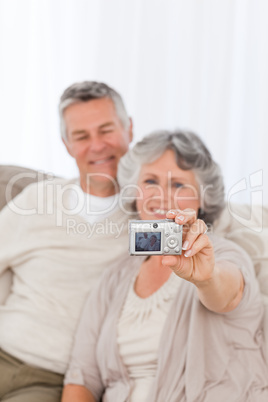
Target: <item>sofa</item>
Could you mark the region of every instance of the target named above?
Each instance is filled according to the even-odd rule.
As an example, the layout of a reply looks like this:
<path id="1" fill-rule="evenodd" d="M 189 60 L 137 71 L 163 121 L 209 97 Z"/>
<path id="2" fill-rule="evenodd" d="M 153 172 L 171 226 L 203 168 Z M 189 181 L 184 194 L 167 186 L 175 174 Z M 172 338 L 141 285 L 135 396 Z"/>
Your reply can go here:
<path id="1" fill-rule="evenodd" d="M 256 275 L 258 279 L 265 307 L 265 329 L 267 349 L 268 354 L 268 207 L 232 204 L 227 206 L 219 218 L 214 225 L 214 231 L 221 236 L 228 238 L 241 246 L 250 256 L 254 264 Z M 31 183 L 46 179 L 47 175 L 41 172 L 17 166 L 0 165 L 0 210 L 14 197 L 22 191 L 22 189 Z M 9 269 L 0 276 L 0 304 L 3 304 L 10 291 L 12 283 L 12 272 Z"/>

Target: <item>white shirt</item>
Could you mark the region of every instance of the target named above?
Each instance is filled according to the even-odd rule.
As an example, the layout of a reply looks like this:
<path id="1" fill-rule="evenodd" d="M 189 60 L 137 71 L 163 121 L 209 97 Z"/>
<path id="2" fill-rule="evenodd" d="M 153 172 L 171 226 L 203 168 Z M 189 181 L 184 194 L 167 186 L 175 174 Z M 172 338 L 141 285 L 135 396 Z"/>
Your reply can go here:
<path id="1" fill-rule="evenodd" d="M 83 192 L 79 184 L 77 182 L 77 187 L 73 187 L 70 191 L 68 195 L 69 200 L 68 203 L 68 208 L 70 211 L 74 211 L 85 219 L 87 222 L 92 223 L 99 222 L 110 216 L 119 209 L 119 205 L 118 201 L 119 195 L 118 193 L 114 195 L 107 197 L 100 197 L 89 194 Z"/>
<path id="2" fill-rule="evenodd" d="M 142 402 L 146 400 L 157 370 L 158 358 L 158 349 L 163 327 L 167 316 L 175 295 L 181 282 L 181 278 L 172 273 L 168 280 L 163 285 L 163 286 L 150 296 L 146 298 L 140 298 L 135 292 L 134 288 L 135 278 L 133 278 L 126 300 L 121 313 L 117 328 L 119 352 L 126 367 L 130 378 L 134 381 L 134 387 L 131 394 L 130 402 Z"/>
<path id="3" fill-rule="evenodd" d="M 149 240 L 148 236 L 146 239 L 145 237 L 143 238 L 139 241 L 139 244 L 140 248 L 145 249 L 149 244 Z"/>

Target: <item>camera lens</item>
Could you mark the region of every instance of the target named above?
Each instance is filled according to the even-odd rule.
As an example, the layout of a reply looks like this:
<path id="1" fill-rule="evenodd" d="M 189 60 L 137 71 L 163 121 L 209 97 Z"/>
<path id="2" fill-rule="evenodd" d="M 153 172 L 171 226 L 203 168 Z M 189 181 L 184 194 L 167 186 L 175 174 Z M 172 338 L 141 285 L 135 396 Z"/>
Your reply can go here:
<path id="1" fill-rule="evenodd" d="M 158 226 L 157 222 L 156 224 L 155 222 L 153 225 L 154 228 L 157 228 Z"/>

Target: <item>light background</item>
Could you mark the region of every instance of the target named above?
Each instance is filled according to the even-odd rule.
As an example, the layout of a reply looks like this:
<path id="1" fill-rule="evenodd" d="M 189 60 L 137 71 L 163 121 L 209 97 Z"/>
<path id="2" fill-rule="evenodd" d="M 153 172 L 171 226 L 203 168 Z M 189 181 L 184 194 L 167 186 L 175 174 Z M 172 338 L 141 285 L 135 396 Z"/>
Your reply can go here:
<path id="1" fill-rule="evenodd" d="M 267 153 L 268 113 L 268 0 L 0 0 L 0 163 L 20 165 L 50 172 L 66 177 L 78 175 L 75 164 L 68 155 L 60 139 L 58 114 L 57 110 L 59 98 L 64 89 L 75 81 L 98 80 L 106 82 L 120 92 L 134 121 L 135 141 L 155 129 L 187 128 L 196 131 L 205 141 L 224 173 L 227 197 L 231 197 L 234 202 L 249 202 L 252 196 L 254 202 L 261 202 L 261 195 L 268 201 L 267 179 L 268 163 Z"/>

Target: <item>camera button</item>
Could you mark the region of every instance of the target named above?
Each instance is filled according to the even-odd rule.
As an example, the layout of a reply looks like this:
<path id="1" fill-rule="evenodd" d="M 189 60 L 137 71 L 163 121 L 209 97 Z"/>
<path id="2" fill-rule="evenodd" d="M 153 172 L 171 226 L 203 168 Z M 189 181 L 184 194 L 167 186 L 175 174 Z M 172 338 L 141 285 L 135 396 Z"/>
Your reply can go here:
<path id="1" fill-rule="evenodd" d="M 176 247 L 174 251 L 177 253 L 181 252 L 180 251 L 180 248 L 178 246 L 177 249 Z"/>
<path id="2" fill-rule="evenodd" d="M 177 223 L 174 227 L 174 233 L 178 233 L 182 232 L 182 226 L 178 224 Z"/>
<path id="3" fill-rule="evenodd" d="M 171 248 L 176 248 L 174 247 L 178 246 L 178 239 L 174 236 L 170 236 L 168 240 L 167 241 L 167 246 Z"/>
<path id="4" fill-rule="evenodd" d="M 165 253 L 168 253 L 170 251 L 168 247 L 165 247 L 164 250 Z"/>
<path id="5" fill-rule="evenodd" d="M 166 232 L 165 235 L 167 237 L 169 237 L 170 233 L 168 232 Z"/>

